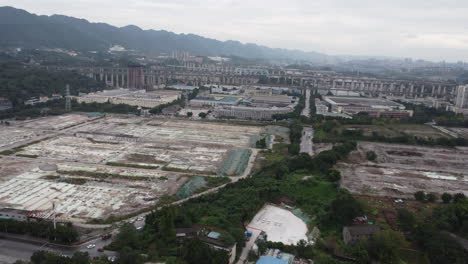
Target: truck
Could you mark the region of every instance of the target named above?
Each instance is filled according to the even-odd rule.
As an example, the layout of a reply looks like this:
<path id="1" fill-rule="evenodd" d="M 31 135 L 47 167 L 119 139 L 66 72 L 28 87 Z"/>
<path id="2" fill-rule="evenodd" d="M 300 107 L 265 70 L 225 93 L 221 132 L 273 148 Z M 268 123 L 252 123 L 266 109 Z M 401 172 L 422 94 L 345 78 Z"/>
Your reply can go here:
<path id="1" fill-rule="evenodd" d="M 246 240 L 247 241 L 249 241 L 253 234 L 251 231 L 247 231 L 245 232 Z"/>
<path id="2" fill-rule="evenodd" d="M 101 237 L 102 240 L 107 240 L 111 238 L 112 236 L 112 234 L 110 233 L 106 233 L 108 234 L 103 234 Z"/>

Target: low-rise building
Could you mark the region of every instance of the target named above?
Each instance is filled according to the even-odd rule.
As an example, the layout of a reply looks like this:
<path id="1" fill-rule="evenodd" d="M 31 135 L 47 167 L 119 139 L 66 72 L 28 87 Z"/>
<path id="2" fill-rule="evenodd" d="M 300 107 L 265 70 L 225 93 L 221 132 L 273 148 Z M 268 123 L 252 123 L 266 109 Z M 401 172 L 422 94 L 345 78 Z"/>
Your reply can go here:
<path id="1" fill-rule="evenodd" d="M 263 256 L 259 258 L 259 260 L 255 263 L 258 264 L 288 264 L 287 262 L 281 259 L 271 256 Z"/>
<path id="2" fill-rule="evenodd" d="M 352 115 L 362 113 L 367 113 L 370 115 L 378 117 L 400 118 L 403 117 L 412 116 L 412 111 L 406 111 L 404 105 L 388 100 L 380 98 L 373 98 L 351 97 L 334 97 L 328 96 L 323 98 L 325 102 L 331 106 L 331 112 L 348 114 Z"/>
<path id="3" fill-rule="evenodd" d="M 380 231 L 380 227 L 373 225 L 359 225 L 357 226 L 345 226 L 343 229 L 343 240 L 346 244 L 355 243 L 361 240 L 366 240 L 370 238 L 376 233 Z"/>
<path id="4" fill-rule="evenodd" d="M 60 95 L 58 94 L 54 94 L 50 97 L 46 96 L 41 96 L 36 98 L 32 98 L 24 102 L 25 105 L 34 105 L 40 103 L 44 103 L 50 100 L 54 100 L 64 98 Z"/>
<path id="5" fill-rule="evenodd" d="M 324 102 L 319 99 L 317 99 L 315 100 L 316 114 L 321 115 L 325 115 L 329 110 L 328 106 Z"/>
<path id="6" fill-rule="evenodd" d="M 218 94 L 233 95 L 237 95 L 241 93 L 242 91 L 241 87 L 237 86 L 218 85 L 216 86 L 215 87 L 214 85 L 209 87 L 212 94 Z"/>
<path id="7" fill-rule="evenodd" d="M 253 105 L 263 107 L 269 107 L 273 106 L 280 107 L 285 107 L 289 105 L 295 101 L 296 99 L 295 97 L 284 95 L 259 95 L 257 96 L 253 96 L 248 99 L 252 104 Z"/>
<path id="8" fill-rule="evenodd" d="M 193 106 L 209 106 L 213 107 L 221 105 L 236 105 L 242 100 L 241 98 L 233 97 L 227 97 L 212 96 L 208 97 L 198 97 L 191 100 L 190 101 L 190 105 Z"/>
<path id="9" fill-rule="evenodd" d="M 30 217 L 29 216 L 29 211 L 22 210 L 18 209 L 6 208 L 0 208 L 0 219 L 9 219 L 19 221 L 28 221 Z"/>
<path id="10" fill-rule="evenodd" d="M 177 228 L 175 229 L 176 237 L 178 240 L 182 240 L 195 238 L 198 237 L 200 230 L 197 228 L 192 227 L 188 228 Z"/>
<path id="11" fill-rule="evenodd" d="M 177 91 L 162 90 L 158 90 L 150 92 L 143 90 L 117 89 L 113 90 L 110 90 L 82 95 L 74 97 L 79 103 L 100 103 L 123 104 L 142 107 L 147 108 L 152 108 L 162 104 L 166 104 L 174 101 L 180 98 L 182 93 Z"/>
<path id="12" fill-rule="evenodd" d="M 254 120 L 273 120 L 273 115 L 278 114 L 286 114 L 294 111 L 294 108 L 288 107 L 281 108 L 275 107 L 268 108 L 266 107 L 259 107 L 237 106 L 226 106 L 222 107 L 218 107 L 214 109 L 214 116 L 220 118 L 234 118 Z"/>
<path id="13" fill-rule="evenodd" d="M 210 232 L 205 236 L 200 236 L 199 239 L 206 244 L 211 247 L 215 249 L 222 250 L 224 250 L 228 252 L 229 260 L 229 264 L 235 263 L 234 262 L 236 258 L 236 243 L 230 244 L 231 243 L 226 243 L 220 240 L 221 234 L 217 232 Z"/>
<path id="14" fill-rule="evenodd" d="M 0 111 L 5 110 L 11 109 L 13 106 L 11 101 L 6 98 L 2 97 L 0 97 Z"/>

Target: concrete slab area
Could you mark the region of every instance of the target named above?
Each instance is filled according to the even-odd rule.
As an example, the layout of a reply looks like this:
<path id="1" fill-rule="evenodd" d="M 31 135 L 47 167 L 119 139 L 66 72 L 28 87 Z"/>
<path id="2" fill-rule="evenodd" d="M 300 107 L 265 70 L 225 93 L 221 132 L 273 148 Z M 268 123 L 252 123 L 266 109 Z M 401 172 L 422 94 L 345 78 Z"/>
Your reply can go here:
<path id="1" fill-rule="evenodd" d="M 245 177 L 257 150 L 251 149 L 252 139 L 265 132 L 268 128 L 179 120 L 154 119 L 135 117 L 106 117 L 92 120 L 80 115 L 67 115 L 50 118 L 50 128 L 46 118 L 11 124 L 8 128 L 12 131 L 20 130 L 25 133 L 16 140 L 20 141 L 27 135 L 27 140 L 33 143 L 22 147 L 0 157 L 0 207 L 14 208 L 29 211 L 36 216 L 44 218 L 52 218 L 52 204 L 55 203 L 58 218 L 65 221 L 80 222 L 107 217 L 111 215 L 124 215 L 154 205 L 164 195 L 173 195 L 191 177 L 195 175 L 210 177 L 217 177 L 223 168 L 227 171 L 234 171 L 238 178 Z M 42 133 L 34 135 L 35 127 L 44 129 L 48 135 L 44 140 Z M 232 153 L 249 154 L 233 156 Z"/>
<path id="2" fill-rule="evenodd" d="M 270 205 L 265 205 L 255 216 L 248 226 L 247 229 L 262 230 L 267 234 L 267 240 L 274 242 L 281 242 L 286 245 L 296 245 L 301 240 L 307 241 L 307 235 L 308 229 L 306 223 L 289 211 L 282 208 Z"/>

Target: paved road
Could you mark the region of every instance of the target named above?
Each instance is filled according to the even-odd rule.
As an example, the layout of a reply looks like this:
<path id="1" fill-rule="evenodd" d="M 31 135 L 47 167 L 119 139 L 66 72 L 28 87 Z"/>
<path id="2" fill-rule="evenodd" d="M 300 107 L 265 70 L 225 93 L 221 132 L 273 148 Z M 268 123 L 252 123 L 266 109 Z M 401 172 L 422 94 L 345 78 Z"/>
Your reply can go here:
<path id="1" fill-rule="evenodd" d="M 252 236 L 248 242 L 247 240 L 245 247 L 244 247 L 237 263 L 238 264 L 245 264 L 248 259 L 248 254 L 252 248 L 261 231 L 257 229 L 252 229 L 247 227 L 248 230 L 252 232 Z"/>
<path id="2" fill-rule="evenodd" d="M 313 136 L 314 132 L 313 128 L 309 127 L 304 127 L 303 132 L 301 139 L 300 152 L 302 153 L 306 153 L 312 156 L 314 155 L 313 148 Z"/>
<path id="3" fill-rule="evenodd" d="M 87 243 L 77 246 L 58 246 L 47 242 L 43 243 L 34 243 L 18 240 L 14 240 L 10 239 L 0 238 L 0 263 L 13 263 L 17 260 L 29 260 L 33 253 L 37 251 L 44 250 L 56 253 L 56 254 L 61 255 L 72 256 L 76 251 L 88 252 L 91 258 L 98 257 L 104 255 L 111 256 L 115 256 L 117 253 L 109 251 L 100 252 L 96 249 L 102 248 L 107 245 L 111 243 L 111 239 L 104 241 L 100 238 L 95 239 L 87 242 Z M 89 249 L 86 247 L 91 244 L 95 244 L 95 248 Z"/>
<path id="4" fill-rule="evenodd" d="M 431 124 L 432 127 L 442 132 L 443 133 L 444 133 L 451 136 L 452 137 L 456 138 L 463 137 L 454 132 L 449 130 L 446 128 L 439 126 L 438 126 Z"/>
<path id="5" fill-rule="evenodd" d="M 311 92 L 308 88 L 306 91 L 306 93 L 305 106 L 301 114 L 303 116 L 310 117 L 310 98 Z"/>

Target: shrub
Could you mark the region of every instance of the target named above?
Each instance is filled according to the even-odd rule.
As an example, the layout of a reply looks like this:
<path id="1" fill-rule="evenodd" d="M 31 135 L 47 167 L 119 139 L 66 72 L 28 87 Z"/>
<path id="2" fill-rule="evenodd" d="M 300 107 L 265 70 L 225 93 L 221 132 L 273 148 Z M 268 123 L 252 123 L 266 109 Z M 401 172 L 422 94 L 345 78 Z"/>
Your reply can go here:
<path id="1" fill-rule="evenodd" d="M 452 198 L 453 198 L 451 194 L 447 193 L 443 193 L 441 197 L 442 201 L 447 204 L 451 202 Z"/>
<path id="2" fill-rule="evenodd" d="M 377 154 L 373 151 L 368 151 L 366 154 L 367 159 L 370 161 L 375 161 L 377 158 Z"/>
<path id="3" fill-rule="evenodd" d="M 417 201 L 424 202 L 426 201 L 426 195 L 423 191 L 419 191 L 415 193 L 414 196 Z"/>

